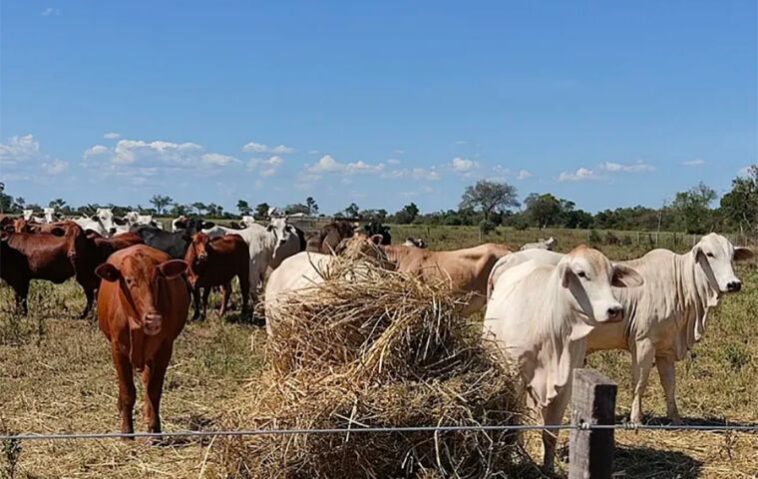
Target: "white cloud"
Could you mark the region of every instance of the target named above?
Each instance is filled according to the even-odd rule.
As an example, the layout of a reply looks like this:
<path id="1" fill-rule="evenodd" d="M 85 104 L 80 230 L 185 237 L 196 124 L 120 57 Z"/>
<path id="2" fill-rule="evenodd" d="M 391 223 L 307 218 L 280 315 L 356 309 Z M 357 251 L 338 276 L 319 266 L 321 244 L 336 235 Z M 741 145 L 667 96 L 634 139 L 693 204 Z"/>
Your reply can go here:
<path id="1" fill-rule="evenodd" d="M 68 168 L 68 163 L 57 159 L 55 159 L 48 163 L 43 163 L 43 167 L 48 175 L 58 175 L 64 172 Z"/>
<path id="2" fill-rule="evenodd" d="M 458 140 L 454 143 L 457 145 L 464 145 L 468 144 L 468 141 L 466 140 Z"/>
<path id="3" fill-rule="evenodd" d="M 307 166 L 306 171 L 311 174 L 340 173 L 348 175 L 359 174 L 375 174 L 383 172 L 385 167 L 384 163 L 372 164 L 360 161 L 349 163 L 343 163 L 336 160 L 329 154 L 323 156 L 313 165 Z"/>
<path id="4" fill-rule="evenodd" d="M 577 181 L 598 180 L 604 177 L 597 175 L 597 173 L 592 170 L 587 168 L 582 167 L 573 172 L 561 172 L 558 178 L 559 182 L 573 181 Z"/>
<path id="5" fill-rule="evenodd" d="M 624 164 L 613 162 L 606 162 L 600 165 L 600 169 L 605 171 L 612 172 L 627 172 L 631 173 L 642 172 L 651 172 L 655 171 L 655 167 L 651 165 L 641 161 L 631 164 Z"/>
<path id="6" fill-rule="evenodd" d="M 40 143 L 30 134 L 10 137 L 7 143 L 0 143 L 0 166 L 3 176 L 6 180 L 27 180 L 37 178 L 42 172 L 46 175 L 57 175 L 65 171 L 68 166 L 67 162 L 51 157 L 43 152 L 40 147 Z"/>
<path id="7" fill-rule="evenodd" d="M 57 16 L 61 15 L 61 10 L 57 8 L 47 7 L 49 8 L 44 9 L 41 13 L 42 16 Z"/>
<path id="8" fill-rule="evenodd" d="M 239 163 L 239 160 L 234 157 L 226 155 L 215 153 L 207 153 L 202 155 L 201 159 L 206 163 L 211 165 L 220 166 L 225 166 L 229 165 L 233 163 Z"/>
<path id="9" fill-rule="evenodd" d="M 87 159 L 97 156 L 106 154 L 111 150 L 107 147 L 102 145 L 95 145 L 85 150 L 83 157 Z"/>
<path id="10" fill-rule="evenodd" d="M 437 171 L 435 167 L 427 168 L 417 167 L 412 169 L 406 168 L 402 169 L 398 169 L 383 173 L 381 177 L 388 179 L 406 179 L 408 178 L 417 180 L 432 181 L 437 181 L 441 179 L 441 174 Z"/>
<path id="11" fill-rule="evenodd" d="M 309 149 L 308 154 L 312 155 L 316 155 L 320 153 L 319 150 L 312 149 L 314 150 L 310 150 Z"/>
<path id="12" fill-rule="evenodd" d="M 478 163 L 472 160 L 460 157 L 457 157 L 452 160 L 451 165 L 453 170 L 459 173 L 467 173 L 479 167 Z"/>
<path id="13" fill-rule="evenodd" d="M 533 176 L 533 174 L 527 170 L 523 169 L 522 169 L 518 172 L 517 179 L 519 181 L 527 179 Z"/>
<path id="14" fill-rule="evenodd" d="M 680 163 L 684 166 L 693 167 L 702 166 L 706 163 L 704 160 L 700 159 L 695 159 L 693 160 L 682 161 L 684 162 Z"/>
<path id="15" fill-rule="evenodd" d="M 280 145 L 273 147 L 260 143 L 250 142 L 243 146 L 243 151 L 250 153 L 268 153 L 280 155 L 291 154 L 295 152 L 295 149 L 284 145 Z"/>
<path id="16" fill-rule="evenodd" d="M 402 162 L 398 159 L 396 159 L 392 158 L 387 160 L 387 164 L 394 165 L 400 164 Z"/>
<path id="17" fill-rule="evenodd" d="M 39 142 L 34 139 L 33 135 L 29 134 L 22 136 L 13 136 L 4 144 L 0 143 L 0 164 L 11 165 L 31 161 L 37 158 L 41 155 Z"/>
<path id="18" fill-rule="evenodd" d="M 275 175 L 278 170 L 284 163 L 284 160 L 281 156 L 275 155 L 266 160 L 262 160 L 257 158 L 252 158 L 248 163 L 248 167 L 251 171 L 258 170 L 263 177 L 269 177 Z"/>
<path id="19" fill-rule="evenodd" d="M 103 136 L 104 139 L 113 140 L 119 139 L 121 136 L 119 133 L 115 132 L 107 132 L 109 133 L 105 133 Z"/>

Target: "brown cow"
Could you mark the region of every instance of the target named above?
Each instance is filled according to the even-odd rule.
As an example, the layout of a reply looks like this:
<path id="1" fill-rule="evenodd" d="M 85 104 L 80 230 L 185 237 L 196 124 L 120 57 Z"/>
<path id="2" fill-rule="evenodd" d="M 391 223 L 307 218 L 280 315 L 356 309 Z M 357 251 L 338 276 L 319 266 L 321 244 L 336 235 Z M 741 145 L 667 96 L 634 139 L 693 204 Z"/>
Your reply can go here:
<path id="1" fill-rule="evenodd" d="M 117 252 L 95 270 L 97 275 L 103 279 L 98 296 L 97 314 L 100 328 L 110 342 L 112 355 L 119 382 L 119 407 L 122 433 L 134 433 L 133 409 L 136 398 L 133 371 L 141 372 L 146 393 L 144 412 L 148 432 L 160 432 L 160 402 L 164 377 L 173 351 L 173 343 L 184 327 L 189 309 L 190 298 L 184 275 L 188 264 L 182 260 L 172 260 L 167 254 L 144 245 L 135 245 Z"/>
<path id="2" fill-rule="evenodd" d="M 193 319 L 197 320 L 201 317 L 200 312 L 200 289 L 204 287 L 202 302 L 202 318 L 206 317 L 208 299 L 212 286 L 222 286 L 223 297 L 220 312 L 220 317 L 225 314 L 231 292 L 231 281 L 236 275 L 239 280 L 242 298 L 242 316 L 247 314 L 250 290 L 249 271 L 249 248 L 243 238 L 235 234 L 231 234 L 214 238 L 210 238 L 207 234 L 201 232 L 195 234 L 185 256 L 185 260 L 189 266 L 189 282 L 193 289 L 193 294 L 195 309 Z"/>
<path id="3" fill-rule="evenodd" d="M 468 315 L 482 309 L 486 303 L 487 283 L 490 271 L 498 259 L 511 252 L 506 246 L 492 243 L 487 243 L 475 247 L 449 251 L 435 251 L 402 245 L 396 245 L 384 246 L 387 257 L 390 262 L 394 263 L 397 271 L 418 275 L 426 280 L 433 281 L 443 280 L 449 282 L 452 289 L 463 292 L 470 292 L 475 293 L 461 313 Z"/>
<path id="4" fill-rule="evenodd" d="M 332 254 L 342 240 L 353 237 L 355 230 L 355 224 L 345 220 L 334 221 L 324 226 L 317 233 L 311 233 L 307 239 L 306 251 L 313 252 L 317 252 L 325 254 Z"/>
<path id="5" fill-rule="evenodd" d="M 52 234 L 44 233 L 2 233 L 2 239 L 0 277 L 8 282 L 14 290 L 16 298 L 16 304 L 23 314 L 28 314 L 27 299 L 31 279 L 43 279 L 59 284 L 72 277 L 82 286 L 88 303 L 79 317 L 84 319 L 91 310 L 98 281 L 94 273 L 94 267 L 89 267 L 95 253 L 90 247 L 82 229 L 76 226 L 69 228 L 56 228 Z"/>

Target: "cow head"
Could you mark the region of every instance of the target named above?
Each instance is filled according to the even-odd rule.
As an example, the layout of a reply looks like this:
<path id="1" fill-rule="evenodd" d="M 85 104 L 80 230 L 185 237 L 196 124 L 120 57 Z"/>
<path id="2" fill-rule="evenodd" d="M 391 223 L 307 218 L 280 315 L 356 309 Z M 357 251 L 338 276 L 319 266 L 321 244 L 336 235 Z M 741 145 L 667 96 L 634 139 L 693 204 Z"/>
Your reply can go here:
<path id="1" fill-rule="evenodd" d="M 288 223 L 287 218 L 272 218 L 266 229 L 269 233 L 273 234 L 276 240 L 276 247 L 287 243 L 293 234 L 296 235 L 297 233 L 294 227 Z"/>
<path id="2" fill-rule="evenodd" d="M 404 243 L 402 244 L 405 246 L 414 247 L 418 248 L 423 249 L 427 248 L 427 244 L 425 242 L 422 238 L 418 238 L 408 237 Z"/>
<path id="3" fill-rule="evenodd" d="M 205 221 L 201 219 L 197 218 L 191 218 L 185 223 L 185 227 L 182 235 L 183 239 L 189 242 L 195 234 L 200 232 L 204 229 L 209 229 L 215 226 L 214 222 Z"/>
<path id="4" fill-rule="evenodd" d="M 192 251 L 193 263 L 199 265 L 203 265 L 207 261 L 208 255 L 208 245 L 210 238 L 207 234 L 200 232 L 193 236 L 190 246 L 190 250 Z"/>
<path id="5" fill-rule="evenodd" d="M 246 228 L 251 226 L 255 224 L 255 220 L 253 216 L 247 215 L 243 216 L 239 224 L 243 227 L 241 228 Z"/>
<path id="6" fill-rule="evenodd" d="M 728 239 L 713 232 L 703 237 L 693 248 L 691 253 L 694 257 L 696 263 L 703 271 L 711 288 L 721 293 L 730 293 L 740 291 L 742 284 L 740 280 L 736 275 L 734 269 L 734 262 L 753 258 L 753 253 L 750 249 L 741 247 L 734 247 Z"/>
<path id="7" fill-rule="evenodd" d="M 186 271 L 188 266 L 184 260 L 169 260 L 157 265 L 150 261 L 146 261 L 144 256 L 138 253 L 134 255 L 125 257 L 119 268 L 110 263 L 103 263 L 96 268 L 95 273 L 105 281 L 119 283 L 121 293 L 127 304 L 126 309 L 130 311 L 129 318 L 130 330 L 141 329 L 147 336 L 153 336 L 160 333 L 163 319 L 157 305 L 161 284 L 164 279 L 172 279 L 178 277 Z"/>
<path id="8" fill-rule="evenodd" d="M 93 218 L 93 220 L 99 223 L 103 230 L 106 234 L 111 235 L 116 232 L 116 224 L 114 221 L 114 216 L 112 210 L 109 208 L 98 208 Z"/>
<path id="9" fill-rule="evenodd" d="M 576 248 L 559 262 L 557 267 L 561 280 L 561 286 L 569 290 L 572 298 L 572 308 L 579 313 L 586 323 L 593 326 L 599 323 L 615 322 L 623 320 L 623 307 L 613 294 L 612 287 L 632 287 L 641 286 L 644 281 L 641 275 L 631 268 L 620 264 L 614 264 L 600 252 L 582 245 Z"/>
<path id="10" fill-rule="evenodd" d="M 173 220 L 172 223 L 172 232 L 176 232 L 177 230 L 186 228 L 187 226 L 188 219 L 185 215 L 181 215 Z"/>

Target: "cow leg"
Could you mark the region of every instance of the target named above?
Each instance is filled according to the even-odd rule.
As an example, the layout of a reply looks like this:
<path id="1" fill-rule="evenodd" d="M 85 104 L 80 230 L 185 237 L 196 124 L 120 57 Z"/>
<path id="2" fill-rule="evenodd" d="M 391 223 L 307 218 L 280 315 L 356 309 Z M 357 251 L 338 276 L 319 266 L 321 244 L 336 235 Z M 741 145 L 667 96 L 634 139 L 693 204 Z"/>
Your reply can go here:
<path id="1" fill-rule="evenodd" d="M 133 369 L 129 358 L 121 353 L 118 344 L 115 340 L 112 344 L 112 355 L 118 378 L 119 384 L 119 391 L 118 406 L 120 414 L 122 433 L 134 433 L 133 414 L 133 409 L 136 398 L 136 391 L 133 376 Z M 128 439 L 133 440 L 133 438 Z"/>
<path id="2" fill-rule="evenodd" d="M 212 288 L 211 286 L 206 286 L 203 291 L 203 300 L 202 298 L 203 306 L 202 319 L 206 319 L 207 315 L 207 309 L 209 298 L 210 293 Z"/>
<path id="3" fill-rule="evenodd" d="M 147 365 L 143 373 L 143 381 L 146 393 L 146 397 L 144 405 L 144 416 L 148 432 L 155 433 L 161 433 L 160 412 L 160 403 L 162 391 L 166 370 L 171 357 L 173 345 L 170 341 L 160 346 L 154 357 L 152 362 Z"/>
<path id="4" fill-rule="evenodd" d="M 26 281 L 14 286 L 13 287 L 15 295 L 16 311 L 24 316 L 28 315 L 28 296 L 29 288 L 30 284 L 28 280 Z"/>
<path id="5" fill-rule="evenodd" d="M 651 341 L 647 340 L 638 341 L 632 348 L 632 370 L 634 395 L 630 417 L 630 422 L 634 424 L 640 424 L 642 416 L 642 401 L 647 385 L 649 376 L 655 357 L 655 349 Z"/>
<path id="6" fill-rule="evenodd" d="M 681 418 L 678 411 L 675 394 L 675 365 L 674 358 L 670 355 L 656 357 L 655 361 L 658 370 L 661 383 L 665 393 L 667 410 L 667 415 L 675 425 L 681 424 Z"/>
<path id="7" fill-rule="evenodd" d="M 231 281 L 221 286 L 222 294 L 222 300 L 220 309 L 219 314 L 221 318 L 225 315 L 229 300 L 232 289 Z"/>
<path id="8" fill-rule="evenodd" d="M 80 315 L 78 319 L 82 319 L 86 318 L 89 313 L 92 309 L 94 301 L 95 290 L 91 288 L 84 288 L 84 291 L 86 299 L 86 304 L 84 309 Z"/>
<path id="9" fill-rule="evenodd" d="M 193 321 L 200 320 L 200 286 L 196 286 L 191 290 L 194 304 L 194 308 Z"/>
<path id="10" fill-rule="evenodd" d="M 241 315 L 245 318 L 248 314 L 250 289 L 250 284 L 248 275 L 244 273 L 238 275 L 240 290 L 242 298 Z"/>

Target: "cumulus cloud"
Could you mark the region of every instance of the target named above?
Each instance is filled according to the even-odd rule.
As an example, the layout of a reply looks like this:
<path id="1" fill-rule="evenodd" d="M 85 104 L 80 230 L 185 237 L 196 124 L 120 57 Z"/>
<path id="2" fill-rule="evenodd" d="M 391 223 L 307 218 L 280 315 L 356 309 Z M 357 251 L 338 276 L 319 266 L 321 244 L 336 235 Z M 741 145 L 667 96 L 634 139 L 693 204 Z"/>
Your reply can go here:
<path id="1" fill-rule="evenodd" d="M 521 181 L 529 178 L 533 176 L 533 174 L 527 170 L 523 169 L 521 169 L 518 173 L 516 178 Z"/>
<path id="2" fill-rule="evenodd" d="M 684 166 L 693 167 L 702 166 L 706 163 L 704 160 L 700 159 L 695 159 L 693 160 L 682 161 L 684 162 L 680 163 Z"/>
<path id="3" fill-rule="evenodd" d="M 631 164 L 625 164 L 613 162 L 606 162 L 600 165 L 600 169 L 609 172 L 626 172 L 630 173 L 645 172 L 650 172 L 655 171 L 655 167 L 651 165 L 641 161 Z"/>
<path id="4" fill-rule="evenodd" d="M 391 170 L 382 174 L 382 178 L 395 179 L 409 179 L 429 181 L 437 181 L 441 179 L 441 175 L 435 167 L 427 168 L 417 167 L 415 168 L 408 168 Z"/>
<path id="5" fill-rule="evenodd" d="M 103 136 L 104 139 L 113 140 L 119 139 L 121 136 L 119 133 L 115 132 L 107 132 L 109 133 L 105 133 Z"/>
<path id="6" fill-rule="evenodd" d="M 263 177 L 269 177 L 275 175 L 279 168 L 284 164 L 284 159 L 280 156 L 274 155 L 265 160 L 253 158 L 248 162 L 248 168 L 252 171 L 258 170 Z"/>
<path id="7" fill-rule="evenodd" d="M 451 161 L 451 166 L 454 171 L 458 173 L 468 173 L 475 169 L 479 167 L 478 163 L 472 160 L 461 157 L 456 157 Z"/>
<path id="8" fill-rule="evenodd" d="M 111 150 L 107 147 L 102 145 L 95 145 L 85 150 L 83 157 L 86 159 L 92 158 L 101 155 L 107 154 Z"/>
<path id="9" fill-rule="evenodd" d="M 44 9 L 41 13 L 42 16 L 57 16 L 61 15 L 61 10 L 57 8 L 47 7 L 49 8 Z"/>
<path id="10" fill-rule="evenodd" d="M 215 153 L 206 153 L 201 156 L 202 161 L 210 165 L 222 166 L 226 166 L 235 163 L 239 163 L 239 160 L 232 156 Z"/>
<path id="11" fill-rule="evenodd" d="M 295 149 L 284 145 L 280 145 L 273 147 L 271 147 L 265 144 L 253 142 L 252 141 L 243 146 L 243 151 L 250 153 L 264 153 L 280 155 L 290 154 L 295 152 Z"/>
<path id="12" fill-rule="evenodd" d="M 391 165 L 396 165 L 401 163 L 402 162 L 398 159 L 397 159 L 392 158 L 387 160 L 387 163 Z"/>
<path id="13" fill-rule="evenodd" d="M 323 155 L 314 165 L 307 166 L 306 170 L 308 173 L 318 175 L 332 173 L 340 173 L 348 175 L 361 174 L 374 174 L 381 173 L 385 168 L 384 163 L 372 164 L 360 161 L 349 163 L 340 162 L 330 155 Z"/>
<path id="14" fill-rule="evenodd" d="M 579 181 L 598 180 L 603 178 L 592 170 L 587 168 L 582 167 L 573 172 L 561 172 L 558 178 L 558 182 L 565 182 L 570 181 L 574 182 Z"/>
<path id="15" fill-rule="evenodd" d="M 0 143 L 0 168 L 2 169 L 3 177 L 7 179 L 24 180 L 36 178 L 41 173 L 45 175 L 58 175 L 67 169 L 68 163 L 59 159 L 50 157 L 41 150 L 40 143 L 30 134 L 19 136 L 14 136 L 8 139 L 7 143 Z"/>

